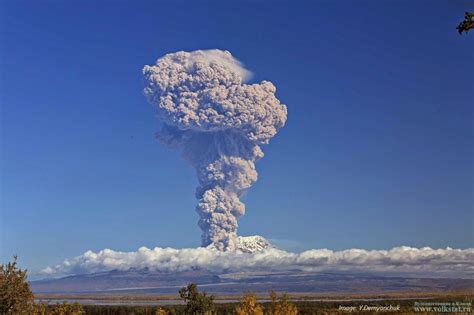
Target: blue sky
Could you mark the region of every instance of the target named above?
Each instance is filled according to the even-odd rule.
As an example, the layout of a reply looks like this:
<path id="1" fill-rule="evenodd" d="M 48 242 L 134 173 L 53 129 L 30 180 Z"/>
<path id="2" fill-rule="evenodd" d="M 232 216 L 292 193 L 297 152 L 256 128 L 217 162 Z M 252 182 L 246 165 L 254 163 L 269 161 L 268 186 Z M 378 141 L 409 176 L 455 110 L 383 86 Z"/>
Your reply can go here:
<path id="1" fill-rule="evenodd" d="M 88 1 L 2 1 L 0 9 L 1 194 L 0 259 L 5 262 L 16 252 L 24 265 L 34 271 L 92 249 L 134 250 L 141 246 L 191 247 L 201 244 L 193 193 L 197 184 L 193 169 L 177 153 L 160 145 L 153 137 L 159 126 L 152 109 L 143 96 L 141 68 L 168 52 L 216 48 L 228 50 L 254 73 L 254 81 L 268 79 L 277 86 L 277 97 L 289 107 L 288 123 L 264 150 L 266 157 L 258 162 L 259 180 L 246 194 L 247 214 L 239 220 L 241 235 L 261 234 L 286 249 L 297 251 L 312 248 L 349 248 L 386 249 L 398 245 L 465 248 L 473 246 L 473 107 L 474 33 L 460 36 L 454 28 L 461 21 L 465 10 L 474 9 L 469 1 L 271 1 L 226 2 Z"/>

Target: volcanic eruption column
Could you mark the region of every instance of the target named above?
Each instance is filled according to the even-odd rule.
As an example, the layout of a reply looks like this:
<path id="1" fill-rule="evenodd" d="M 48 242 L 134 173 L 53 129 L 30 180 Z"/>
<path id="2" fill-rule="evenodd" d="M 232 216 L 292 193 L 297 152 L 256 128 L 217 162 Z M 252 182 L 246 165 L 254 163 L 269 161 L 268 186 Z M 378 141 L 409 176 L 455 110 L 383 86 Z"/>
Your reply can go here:
<path id="1" fill-rule="evenodd" d="M 235 250 L 237 240 L 237 219 L 245 213 L 245 206 L 238 198 L 258 179 L 254 163 L 264 155 L 259 145 L 268 143 L 287 120 L 287 109 L 275 96 L 276 87 L 269 81 L 252 84 L 243 83 L 251 74 L 227 51 L 215 50 L 197 51 L 192 52 L 179 52 L 168 54 L 157 60 L 155 65 L 144 67 L 143 72 L 145 79 L 144 93 L 148 101 L 156 107 L 158 117 L 163 123 L 163 127 L 157 134 L 158 141 L 172 148 L 183 148 L 183 158 L 187 160 L 196 168 L 199 184 L 195 195 L 199 200 L 196 209 L 200 216 L 199 225 L 202 230 L 202 246 L 214 245 L 217 250 Z"/>

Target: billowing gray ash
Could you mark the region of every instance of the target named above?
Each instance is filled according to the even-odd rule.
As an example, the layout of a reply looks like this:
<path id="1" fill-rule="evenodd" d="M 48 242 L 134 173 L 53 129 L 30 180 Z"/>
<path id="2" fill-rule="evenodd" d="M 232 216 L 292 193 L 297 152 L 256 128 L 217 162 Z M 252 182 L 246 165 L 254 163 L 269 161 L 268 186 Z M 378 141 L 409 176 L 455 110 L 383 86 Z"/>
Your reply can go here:
<path id="1" fill-rule="evenodd" d="M 199 184 L 196 195 L 199 200 L 196 209 L 200 216 L 199 225 L 203 232 L 202 246 L 214 245 L 218 250 L 235 250 L 237 246 L 237 219 L 245 213 L 245 206 L 240 200 L 241 195 L 258 179 L 254 163 L 263 156 L 260 145 L 268 142 L 284 124 L 287 118 L 287 109 L 275 96 L 276 87 L 269 81 L 252 84 L 243 83 L 251 74 L 228 51 L 214 50 L 198 51 L 191 52 L 179 52 L 165 55 L 157 60 L 155 65 L 144 67 L 145 86 L 144 93 L 150 103 L 156 107 L 159 119 L 164 123 L 162 130 L 158 133 L 158 140 L 171 147 L 183 149 L 183 156 L 196 168 Z"/>

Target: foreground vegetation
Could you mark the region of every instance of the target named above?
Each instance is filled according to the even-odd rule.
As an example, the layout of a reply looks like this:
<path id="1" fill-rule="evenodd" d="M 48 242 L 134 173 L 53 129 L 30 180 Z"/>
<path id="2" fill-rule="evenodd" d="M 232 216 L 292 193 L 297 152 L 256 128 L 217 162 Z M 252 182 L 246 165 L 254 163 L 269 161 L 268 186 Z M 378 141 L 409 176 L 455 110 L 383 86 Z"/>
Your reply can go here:
<path id="1" fill-rule="evenodd" d="M 358 311 L 359 307 L 370 306 L 378 306 L 391 305 L 395 307 L 399 305 L 399 310 L 391 312 L 380 312 L 377 314 L 409 314 L 432 315 L 437 313 L 431 312 L 415 312 L 414 305 L 414 300 L 389 300 L 373 302 L 356 301 L 334 302 L 323 301 L 319 302 L 307 301 L 299 301 L 290 303 L 297 309 L 298 313 L 279 313 L 283 314 L 313 315 L 318 314 L 375 314 L 375 311 Z M 186 314 L 184 305 L 163 306 L 159 307 L 119 306 L 99 306 L 87 305 L 83 307 L 87 314 L 102 315 L 116 314 L 121 315 L 136 314 L 134 315 L 179 314 Z M 279 314 L 277 313 L 272 313 L 273 307 L 272 302 L 258 303 L 254 306 L 253 312 L 238 312 L 239 303 L 229 303 L 215 304 L 214 313 L 209 314 L 239 314 L 264 314 Z M 447 302 L 450 301 L 472 301 L 472 296 L 455 297 L 446 298 L 437 298 L 433 300 L 422 300 L 425 301 Z M 356 311 L 349 312 L 340 310 L 341 305 L 343 307 L 355 307 Z M 449 314 L 469 314 L 471 313 L 454 312 Z M 252 309 L 252 302 L 248 305 Z"/>
<path id="2" fill-rule="evenodd" d="M 17 314 L 40 315 L 44 315 L 48 314 L 55 315 L 78 315 L 85 314 L 84 310 L 80 304 L 76 303 L 64 303 L 53 305 L 53 306 L 42 303 L 34 303 L 34 296 L 27 281 L 27 270 L 22 270 L 17 267 L 17 259 L 16 255 L 11 263 L 1 265 L 0 276 L 0 314 Z"/>

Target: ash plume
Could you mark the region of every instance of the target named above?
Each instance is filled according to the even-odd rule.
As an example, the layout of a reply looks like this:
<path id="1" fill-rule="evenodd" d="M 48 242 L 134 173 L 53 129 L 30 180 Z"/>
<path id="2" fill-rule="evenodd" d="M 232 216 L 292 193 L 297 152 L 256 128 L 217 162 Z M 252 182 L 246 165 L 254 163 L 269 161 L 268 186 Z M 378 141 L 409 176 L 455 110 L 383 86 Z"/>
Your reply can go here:
<path id="1" fill-rule="evenodd" d="M 214 50 L 199 50 L 192 52 L 179 52 L 168 54 L 157 60 L 155 65 L 144 67 L 143 72 L 145 79 L 144 93 L 148 101 L 156 108 L 158 117 L 163 123 L 163 127 L 157 134 L 158 141 L 172 148 L 181 148 L 185 159 L 196 169 L 199 185 L 196 191 L 198 202 L 196 209 L 200 217 L 199 225 L 202 230 L 202 246 L 211 245 L 219 250 L 235 250 L 237 246 L 237 219 L 245 213 L 245 206 L 240 200 L 241 195 L 258 179 L 254 163 L 264 155 L 259 145 L 268 143 L 287 120 L 287 109 L 275 96 L 276 87 L 269 81 L 251 84 L 243 83 L 252 75 L 228 51 Z"/>

